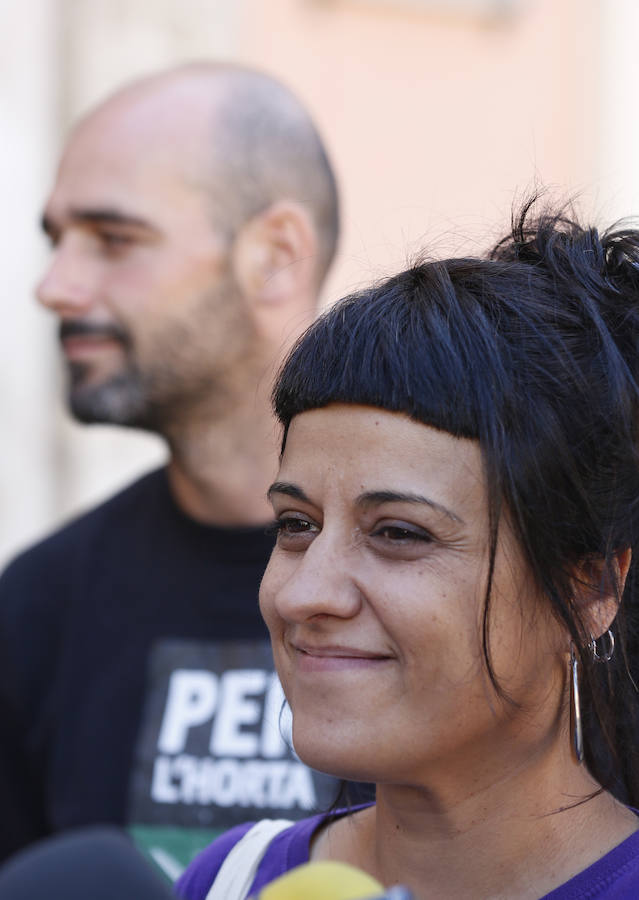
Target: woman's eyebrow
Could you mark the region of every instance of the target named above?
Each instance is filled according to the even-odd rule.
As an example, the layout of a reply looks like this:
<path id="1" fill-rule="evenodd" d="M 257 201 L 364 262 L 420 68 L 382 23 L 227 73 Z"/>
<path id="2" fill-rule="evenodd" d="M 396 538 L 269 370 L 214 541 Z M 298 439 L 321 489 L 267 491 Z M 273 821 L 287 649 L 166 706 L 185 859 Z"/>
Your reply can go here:
<path id="1" fill-rule="evenodd" d="M 465 524 L 464 520 L 446 507 L 423 495 L 410 492 L 400 492 L 388 490 L 366 491 L 358 496 L 356 502 L 358 506 L 363 507 L 393 502 L 400 502 L 425 505 L 443 514 L 458 524 Z M 292 483 L 284 482 L 274 482 L 267 491 L 267 496 L 270 500 L 273 494 L 282 494 L 307 503 L 312 502 L 302 488 Z"/>
<path id="2" fill-rule="evenodd" d="M 368 491 L 359 495 L 356 501 L 357 505 L 363 507 L 394 502 L 400 502 L 425 505 L 445 515 L 457 524 L 465 524 L 462 518 L 444 506 L 425 496 L 410 492 L 400 492 L 389 490 L 377 490 L 375 491 Z"/>
<path id="3" fill-rule="evenodd" d="M 306 493 L 298 486 L 292 483 L 276 481 L 270 486 L 267 492 L 267 498 L 271 499 L 273 494 L 283 494 L 304 502 L 311 503 L 310 499 Z"/>

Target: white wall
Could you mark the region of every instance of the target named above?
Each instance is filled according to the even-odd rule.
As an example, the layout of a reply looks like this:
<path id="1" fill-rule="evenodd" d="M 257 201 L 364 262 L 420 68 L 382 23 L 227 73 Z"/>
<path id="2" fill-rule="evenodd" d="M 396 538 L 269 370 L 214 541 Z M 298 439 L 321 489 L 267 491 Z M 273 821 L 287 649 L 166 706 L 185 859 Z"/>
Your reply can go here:
<path id="1" fill-rule="evenodd" d="M 57 486 L 53 477 L 60 449 L 56 436 L 56 415 L 49 391 L 43 386 L 52 376 L 53 343 L 51 323 L 37 311 L 31 299 L 33 282 L 46 254 L 37 227 L 42 196 L 50 176 L 49 154 L 42 150 L 52 145 L 57 107 L 56 79 L 50 75 L 57 72 L 56 9 L 48 0 L 25 0 L 18 5 L 5 0 L 0 5 L 0 34 L 4 35 L 0 57 L 0 195 L 3 199 L 0 220 L 0 244 L 2 252 L 0 355 L 0 408 L 2 415 L 0 482 L 0 557 L 5 556 L 51 519 L 56 503 Z"/>

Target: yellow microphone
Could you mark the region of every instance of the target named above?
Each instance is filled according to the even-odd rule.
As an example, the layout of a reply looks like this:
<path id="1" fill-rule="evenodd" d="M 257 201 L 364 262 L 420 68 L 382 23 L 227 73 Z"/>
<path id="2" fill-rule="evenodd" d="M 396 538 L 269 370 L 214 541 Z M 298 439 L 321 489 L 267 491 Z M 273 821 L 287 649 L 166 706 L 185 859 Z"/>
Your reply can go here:
<path id="1" fill-rule="evenodd" d="M 362 870 L 341 862 L 323 861 L 298 866 L 272 882 L 248 900 L 414 900 L 413 895 L 405 887 L 395 887 L 385 892 L 383 885 Z"/>

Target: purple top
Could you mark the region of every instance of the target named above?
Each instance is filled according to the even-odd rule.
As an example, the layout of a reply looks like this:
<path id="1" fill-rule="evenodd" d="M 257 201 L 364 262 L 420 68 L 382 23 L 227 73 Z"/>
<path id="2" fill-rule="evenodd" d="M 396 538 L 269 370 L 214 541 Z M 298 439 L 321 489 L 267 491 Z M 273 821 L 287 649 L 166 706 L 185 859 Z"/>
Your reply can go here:
<path id="1" fill-rule="evenodd" d="M 331 818 L 331 815 L 320 814 L 300 821 L 275 836 L 260 864 L 251 887 L 251 893 L 260 890 L 271 881 L 293 868 L 309 861 L 310 842 L 316 828 Z M 177 882 L 175 888 L 177 895 L 185 900 L 204 900 L 225 858 L 234 846 L 255 823 L 249 822 L 235 827 L 221 836 L 201 852 L 193 861 Z"/>
<path id="2" fill-rule="evenodd" d="M 600 859 L 567 882 L 545 895 L 541 900 L 636 900 L 639 896 L 639 831 L 637 831 Z M 322 814 L 297 822 L 274 838 L 259 866 L 250 892 L 257 892 L 271 881 L 293 868 L 309 861 L 310 840 L 317 827 L 335 816 Z M 176 884 L 176 893 L 185 900 L 205 900 L 208 891 L 226 855 L 254 823 L 245 823 L 225 833 L 197 856 Z"/>

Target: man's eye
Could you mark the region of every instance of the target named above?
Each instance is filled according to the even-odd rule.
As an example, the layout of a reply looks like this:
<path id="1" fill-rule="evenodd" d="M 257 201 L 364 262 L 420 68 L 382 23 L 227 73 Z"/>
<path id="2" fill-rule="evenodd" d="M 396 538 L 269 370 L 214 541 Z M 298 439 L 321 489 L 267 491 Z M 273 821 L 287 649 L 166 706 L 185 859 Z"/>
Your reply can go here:
<path id="1" fill-rule="evenodd" d="M 131 235 L 118 233 L 102 232 L 99 235 L 101 243 L 107 247 L 112 248 L 123 247 L 132 243 L 133 243 L 133 239 Z"/>

